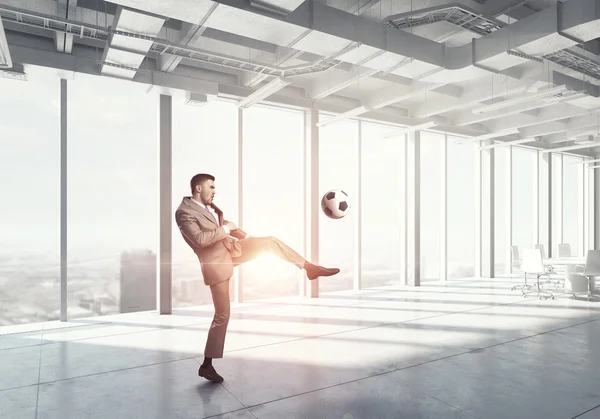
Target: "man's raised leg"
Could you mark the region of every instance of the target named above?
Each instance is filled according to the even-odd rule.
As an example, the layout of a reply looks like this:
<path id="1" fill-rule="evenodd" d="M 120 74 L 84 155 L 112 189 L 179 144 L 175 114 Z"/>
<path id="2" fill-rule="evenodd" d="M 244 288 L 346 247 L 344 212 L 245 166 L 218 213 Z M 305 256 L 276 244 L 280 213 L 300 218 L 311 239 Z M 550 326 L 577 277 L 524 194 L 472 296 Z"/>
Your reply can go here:
<path id="1" fill-rule="evenodd" d="M 240 240 L 242 251 L 241 257 L 233 258 L 234 266 L 250 261 L 265 253 L 269 253 L 297 266 L 298 268 L 306 270 L 308 278 L 311 280 L 321 276 L 330 276 L 338 273 L 340 269 L 334 268 L 326 268 L 315 265 L 307 261 L 294 250 L 275 237 L 270 236 L 268 237 L 252 237 Z"/>

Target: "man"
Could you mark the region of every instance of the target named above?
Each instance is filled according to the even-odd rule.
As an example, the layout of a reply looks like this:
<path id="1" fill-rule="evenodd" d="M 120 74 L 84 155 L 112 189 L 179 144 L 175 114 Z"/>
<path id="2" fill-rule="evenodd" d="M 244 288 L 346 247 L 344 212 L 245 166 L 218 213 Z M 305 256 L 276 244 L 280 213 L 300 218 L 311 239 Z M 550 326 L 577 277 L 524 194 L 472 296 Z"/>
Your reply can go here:
<path id="1" fill-rule="evenodd" d="M 233 274 L 233 267 L 251 260 L 267 251 L 305 270 L 310 280 L 323 276 L 330 276 L 338 273 L 339 269 L 329 269 L 309 263 L 292 249 L 274 237 L 251 237 L 232 223 L 223 218 L 223 212 L 213 204 L 215 193 L 215 177 L 208 174 L 197 174 L 190 181 L 192 197 L 184 197 L 175 214 L 176 222 L 185 241 L 194 251 L 200 261 L 205 284 L 210 287 L 215 313 L 209 331 L 206 344 L 204 361 L 198 370 L 198 375 L 214 382 L 222 382 L 223 378 L 217 373 L 212 365 L 212 358 L 222 358 L 225 338 L 230 312 L 229 281 Z"/>

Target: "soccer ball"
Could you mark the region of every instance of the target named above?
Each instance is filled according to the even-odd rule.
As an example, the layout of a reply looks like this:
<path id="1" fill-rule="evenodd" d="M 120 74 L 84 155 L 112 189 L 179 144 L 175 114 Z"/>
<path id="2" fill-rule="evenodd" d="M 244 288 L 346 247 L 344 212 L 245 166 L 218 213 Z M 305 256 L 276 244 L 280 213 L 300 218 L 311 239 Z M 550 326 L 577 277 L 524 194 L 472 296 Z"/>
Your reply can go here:
<path id="1" fill-rule="evenodd" d="M 335 219 L 340 219 L 346 216 L 350 209 L 350 205 L 348 200 L 348 196 L 343 190 L 329 190 L 322 198 L 321 203 L 321 207 L 325 215 L 330 218 Z"/>

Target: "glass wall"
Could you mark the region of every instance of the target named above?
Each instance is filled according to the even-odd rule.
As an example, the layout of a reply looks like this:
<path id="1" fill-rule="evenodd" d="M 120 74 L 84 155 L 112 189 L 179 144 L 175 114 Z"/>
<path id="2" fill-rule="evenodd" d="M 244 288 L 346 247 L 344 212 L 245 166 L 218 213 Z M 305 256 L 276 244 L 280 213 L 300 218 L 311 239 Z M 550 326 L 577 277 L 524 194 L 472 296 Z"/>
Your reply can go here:
<path id="1" fill-rule="evenodd" d="M 474 175 L 475 171 L 475 158 L 478 151 L 478 145 L 468 142 L 464 144 L 457 144 L 458 138 L 448 136 L 447 145 L 447 258 L 447 275 L 449 279 L 473 277 L 475 273 L 475 236 L 476 204 Z"/>
<path id="2" fill-rule="evenodd" d="M 442 227 L 441 220 L 441 211 L 445 211 L 442 205 L 441 194 L 444 180 L 440 168 L 444 157 L 441 146 L 442 142 L 446 140 L 444 135 L 422 132 L 420 146 L 421 157 L 420 172 L 421 179 L 420 192 L 421 196 L 420 209 L 421 243 L 421 252 L 420 261 L 422 281 L 439 280 L 440 264 L 440 232 Z"/>
<path id="3" fill-rule="evenodd" d="M 582 228 L 583 220 L 583 169 L 582 158 L 579 158 L 565 155 L 563 158 L 563 204 L 562 221 L 563 231 L 563 243 L 568 244 L 570 247 L 572 256 L 584 256 L 583 241 L 583 232 Z"/>
<path id="4" fill-rule="evenodd" d="M 157 157 L 158 147 L 157 142 L 158 96 L 147 93 L 148 86 L 115 79 L 78 74 L 74 80 L 69 82 L 68 95 L 68 207 L 67 211 L 68 237 L 68 319 L 124 312 L 156 309 L 156 258 L 158 221 L 157 202 L 158 186 Z"/>
<path id="5" fill-rule="evenodd" d="M 395 131 L 395 127 L 363 122 L 361 126 L 362 134 L 362 202 L 361 206 L 362 216 L 362 288 L 400 284 L 403 258 L 405 231 L 404 225 L 405 213 L 405 153 L 406 137 L 381 139 L 384 134 Z"/>
<path id="6" fill-rule="evenodd" d="M 239 226 L 238 198 L 238 108 L 232 103 L 214 100 L 200 107 L 186 105 L 182 99 L 173 99 L 173 118 L 172 147 L 173 171 L 172 175 L 173 213 L 181 203 L 184 196 L 191 196 L 190 181 L 195 174 L 208 173 L 215 176 L 216 193 L 214 202 L 224 213 L 224 217 Z M 183 239 L 173 217 L 172 259 L 173 297 L 173 308 L 213 303 L 209 287 L 204 284 L 200 264 L 196 255 Z"/>
<path id="7" fill-rule="evenodd" d="M 352 289 L 354 271 L 355 213 L 351 208 L 359 204 L 356 200 L 356 193 L 358 158 L 357 148 L 359 131 L 358 122 L 353 119 L 333 123 L 320 128 L 319 147 L 319 196 L 321 197 L 330 190 L 341 189 L 349 195 L 351 207 L 349 213 L 344 218 L 335 220 L 327 217 L 320 210 L 319 227 L 319 264 L 329 267 L 336 267 L 340 269 L 340 273 L 332 277 L 320 281 L 319 287 L 322 292 Z M 319 119 L 326 120 L 329 116 L 321 114 Z"/>
<path id="8" fill-rule="evenodd" d="M 534 226 L 537 221 L 534 211 L 535 209 L 537 189 L 536 179 L 537 161 L 537 153 L 533 150 L 522 148 L 514 147 L 512 154 L 512 245 L 518 246 L 519 250 L 527 248 L 528 249 L 534 248 L 537 243 L 537 238 L 534 237 L 536 231 Z"/>
<path id="9" fill-rule="evenodd" d="M 302 255 L 304 250 L 304 116 L 303 112 L 260 106 L 253 106 L 243 112 L 243 229 L 253 236 L 273 236 L 279 239 Z M 299 281 L 304 273 L 295 266 L 273 256 L 267 254 L 243 265 L 244 300 L 289 295 L 298 295 Z"/>
<path id="10" fill-rule="evenodd" d="M 511 261 L 509 252 L 510 244 L 507 240 L 507 231 L 509 224 L 510 207 L 507 206 L 507 197 L 510 198 L 510 185 L 507 181 L 508 171 L 510 170 L 509 163 L 509 159 L 511 151 L 511 147 L 500 147 L 494 149 L 495 159 L 495 168 L 494 189 L 495 195 L 494 203 L 495 213 L 494 220 L 495 224 L 494 229 L 495 242 L 494 257 L 494 262 L 495 276 L 507 275 L 510 274 L 509 266 Z"/>
<path id="11" fill-rule="evenodd" d="M 0 184 L 0 195 L 2 199 L 0 218 L 0 326 L 60 319 L 60 80 L 48 71 L 28 69 L 28 81 L 22 81 L 0 78 L 0 133 L 0 173 L 3 180 Z"/>

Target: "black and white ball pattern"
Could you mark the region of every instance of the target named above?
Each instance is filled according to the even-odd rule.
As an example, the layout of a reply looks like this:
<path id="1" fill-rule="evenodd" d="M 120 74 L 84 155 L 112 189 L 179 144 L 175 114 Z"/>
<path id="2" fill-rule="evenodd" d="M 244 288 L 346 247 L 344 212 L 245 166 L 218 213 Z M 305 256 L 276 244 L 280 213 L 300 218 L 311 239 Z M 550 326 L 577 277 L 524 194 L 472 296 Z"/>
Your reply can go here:
<path id="1" fill-rule="evenodd" d="M 321 206 L 322 210 L 327 217 L 334 219 L 340 219 L 346 216 L 350 209 L 349 196 L 344 191 L 337 189 L 331 190 L 324 194 L 321 201 Z"/>

